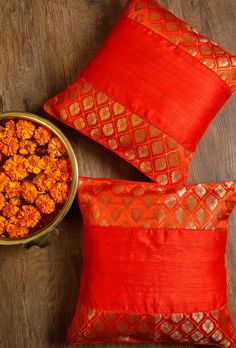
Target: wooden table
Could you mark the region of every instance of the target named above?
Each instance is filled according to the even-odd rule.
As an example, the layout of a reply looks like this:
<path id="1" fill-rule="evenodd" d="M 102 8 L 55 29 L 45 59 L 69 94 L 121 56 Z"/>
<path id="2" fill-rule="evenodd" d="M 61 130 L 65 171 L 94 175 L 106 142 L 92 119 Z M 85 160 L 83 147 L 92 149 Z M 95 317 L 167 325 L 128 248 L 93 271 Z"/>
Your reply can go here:
<path id="1" fill-rule="evenodd" d="M 83 66 L 92 58 L 108 33 L 126 1 L 122 0 L 8 0 L 0 0 L 1 15 L 0 28 L 0 111 L 18 110 L 42 114 L 41 108 L 44 101 L 54 95 L 72 81 Z M 78 207 L 75 203 L 60 227 L 60 235 L 48 248 L 41 250 L 35 247 L 26 252 L 19 247 L 0 247 L 0 348 L 59 348 L 66 347 L 65 336 L 75 308 L 81 269 L 81 218 Z M 189 182 L 199 182 L 232 179 L 236 179 L 236 111 L 235 98 L 232 99 L 211 125 L 199 146 L 191 166 Z M 221 44 L 225 48 L 236 52 L 236 0 L 162 0 L 161 3 Z M 77 154 L 80 174 L 88 176 L 99 177 L 111 177 L 142 180 L 142 175 L 115 155 L 71 129 L 58 124 L 70 140 Z M 230 305 L 236 325 L 236 213 L 230 221 L 230 226 L 227 255 L 229 295 Z"/>

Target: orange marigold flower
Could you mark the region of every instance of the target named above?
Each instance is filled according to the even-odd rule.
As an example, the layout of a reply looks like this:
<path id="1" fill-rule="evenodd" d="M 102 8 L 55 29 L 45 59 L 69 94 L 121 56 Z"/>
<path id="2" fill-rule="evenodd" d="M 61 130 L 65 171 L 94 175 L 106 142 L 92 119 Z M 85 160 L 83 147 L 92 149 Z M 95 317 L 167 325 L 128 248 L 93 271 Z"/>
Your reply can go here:
<path id="1" fill-rule="evenodd" d="M 6 221 L 6 230 L 8 234 L 9 234 L 11 238 L 18 238 L 26 236 L 29 232 L 28 228 L 26 227 L 20 226 L 19 223 L 18 219 L 15 217 L 11 217 L 9 221 Z"/>
<path id="2" fill-rule="evenodd" d="M 37 208 L 31 205 L 24 205 L 20 211 L 17 216 L 19 223 L 20 226 L 31 228 L 35 226 L 39 221 L 41 217 L 41 215 Z"/>
<path id="3" fill-rule="evenodd" d="M 10 179 L 4 172 L 0 172 L 0 192 L 3 192 L 7 183 L 11 180 Z"/>
<path id="4" fill-rule="evenodd" d="M 3 167 L 12 180 L 17 180 L 15 181 L 22 180 L 28 176 L 27 167 L 27 160 L 21 155 L 14 155 L 6 161 L 4 166 Z"/>
<path id="5" fill-rule="evenodd" d="M 58 160 L 56 169 L 55 174 L 55 178 L 59 181 L 66 181 L 70 179 L 71 179 L 71 165 L 69 160 L 65 159 L 62 159 Z"/>
<path id="6" fill-rule="evenodd" d="M 0 235 L 2 235 L 5 231 L 5 227 L 6 219 L 2 216 L 0 216 Z"/>
<path id="7" fill-rule="evenodd" d="M 33 135 L 35 130 L 35 126 L 32 122 L 24 120 L 21 120 L 16 123 L 16 131 L 18 138 L 25 139 L 30 139 Z"/>
<path id="8" fill-rule="evenodd" d="M 48 194 L 43 194 L 39 196 L 38 197 L 36 200 L 36 205 L 40 211 L 41 212 L 45 214 L 49 214 L 53 212 L 55 209 L 55 203 L 50 197 Z"/>
<path id="9" fill-rule="evenodd" d="M 70 161 L 65 159 L 62 159 L 58 160 L 50 161 L 50 165 L 47 164 L 47 160 L 45 166 L 45 173 L 46 175 L 47 173 L 48 177 L 54 178 L 57 181 L 66 181 L 70 179 L 71 177 L 71 168 Z"/>
<path id="10" fill-rule="evenodd" d="M 30 203 L 33 203 L 37 197 L 37 189 L 34 184 L 28 181 L 24 181 L 22 185 L 22 195 L 25 200 Z"/>
<path id="11" fill-rule="evenodd" d="M 58 137 L 54 136 L 50 141 L 48 147 L 48 152 L 51 156 L 56 157 L 61 157 L 64 153 L 65 155 L 66 150 L 64 146 L 60 140 L 59 141 Z"/>
<path id="12" fill-rule="evenodd" d="M 44 162 L 45 161 L 38 156 L 36 155 L 32 155 L 27 158 L 27 168 L 28 172 L 36 174 L 39 174 L 45 167 Z"/>
<path id="13" fill-rule="evenodd" d="M 42 126 L 40 126 L 35 130 L 34 137 L 39 145 L 44 145 L 48 143 L 51 138 L 52 134 L 48 129 Z"/>
<path id="14" fill-rule="evenodd" d="M 30 140 L 26 140 L 28 139 L 24 140 L 21 140 L 20 142 L 19 149 L 19 153 L 23 155 L 30 155 L 34 154 L 37 147 L 37 144 L 34 142 Z"/>
<path id="15" fill-rule="evenodd" d="M 53 198 L 55 202 L 60 203 L 61 203 L 65 202 L 68 198 L 69 191 L 69 187 L 67 183 L 65 182 L 58 182 L 51 188 L 50 193 L 51 197 Z"/>
<path id="16" fill-rule="evenodd" d="M 43 162 L 44 160 L 44 167 L 45 171 L 44 171 L 47 175 L 51 176 L 52 173 L 54 173 L 57 167 L 57 159 L 53 157 L 47 155 L 43 157 L 42 158 Z"/>
<path id="17" fill-rule="evenodd" d="M 14 121 L 8 121 L 5 126 L 7 127 L 4 127 L 0 126 L 0 140 L 2 140 L 2 141 L 10 138 L 15 136 L 15 125 Z"/>
<path id="18" fill-rule="evenodd" d="M 0 212 L 2 210 L 6 203 L 5 197 L 2 192 L 1 194 L 0 192 Z"/>
<path id="19" fill-rule="evenodd" d="M 7 135 L 15 136 L 16 134 L 16 125 L 14 121 L 13 120 L 9 120 L 11 121 L 6 122 L 5 126 L 6 128 L 6 132 L 9 134 Z"/>
<path id="20" fill-rule="evenodd" d="M 2 211 L 4 216 L 8 217 L 9 218 L 14 216 L 18 213 L 19 209 L 20 201 L 18 198 L 12 198 L 4 207 Z"/>
<path id="21" fill-rule="evenodd" d="M 51 187 L 55 184 L 56 180 L 52 177 L 50 177 L 46 174 L 44 173 L 40 173 L 35 177 L 33 181 L 34 183 L 37 187 L 39 191 L 44 192 L 51 189 Z"/>
<path id="22" fill-rule="evenodd" d="M 9 198 L 20 197 L 21 193 L 21 184 L 19 182 L 15 181 L 10 181 L 6 184 L 5 188 L 5 192 L 7 197 Z"/>
<path id="23" fill-rule="evenodd" d="M 0 144 L 0 149 L 1 153 L 7 156 L 10 156 L 16 154 L 19 148 L 19 144 L 17 138 L 13 137 L 7 137 L 3 139 Z"/>

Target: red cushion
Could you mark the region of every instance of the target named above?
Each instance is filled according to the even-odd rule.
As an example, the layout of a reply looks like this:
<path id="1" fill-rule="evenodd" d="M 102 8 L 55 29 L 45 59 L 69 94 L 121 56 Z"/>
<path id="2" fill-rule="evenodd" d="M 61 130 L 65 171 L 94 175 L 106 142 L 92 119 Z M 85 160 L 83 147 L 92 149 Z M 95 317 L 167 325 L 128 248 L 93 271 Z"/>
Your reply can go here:
<path id="1" fill-rule="evenodd" d="M 230 182 L 184 186 L 166 191 L 156 184 L 142 183 L 105 179 L 96 179 L 80 178 L 78 198 L 83 217 L 84 231 L 83 269 L 77 309 L 68 336 L 70 344 L 112 342 L 169 342 L 207 344 L 226 347 L 234 347 L 236 343 L 236 336 L 228 309 L 226 291 L 225 251 L 226 246 L 228 218 L 234 207 L 236 200 L 236 182 Z"/>
<path id="2" fill-rule="evenodd" d="M 166 10 L 154 0 L 131 0 L 102 47 L 90 64 L 81 72 L 76 81 L 61 93 L 45 103 L 44 107 L 47 112 L 113 151 L 136 167 L 150 178 L 165 187 L 179 184 L 186 181 L 188 165 L 199 141 L 210 123 L 227 100 L 236 89 L 236 58 Z"/>

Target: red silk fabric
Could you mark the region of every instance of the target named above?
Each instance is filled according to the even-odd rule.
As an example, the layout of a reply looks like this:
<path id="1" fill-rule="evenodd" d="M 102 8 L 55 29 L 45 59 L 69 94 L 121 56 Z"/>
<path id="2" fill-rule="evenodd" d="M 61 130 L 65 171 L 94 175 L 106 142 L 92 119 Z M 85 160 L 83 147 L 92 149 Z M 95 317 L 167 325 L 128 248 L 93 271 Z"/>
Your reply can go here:
<path id="1" fill-rule="evenodd" d="M 166 314 L 196 312 L 201 311 L 208 312 L 221 307 L 227 303 L 226 296 L 226 279 L 224 258 L 227 232 L 223 230 L 146 229 L 142 228 L 103 227 L 99 226 L 86 225 L 84 229 L 84 255 L 80 299 L 81 303 L 89 308 L 95 308 L 99 310 L 107 310 L 115 312 L 144 313 L 162 313 Z"/>
<path id="2" fill-rule="evenodd" d="M 190 151 L 194 151 L 199 141 L 209 124 L 231 95 L 231 91 L 225 82 L 217 75 L 178 47 L 171 43 L 163 37 L 151 31 L 147 28 L 123 16 L 118 22 L 92 63 L 80 75 L 96 87 L 127 107 L 131 112 L 136 113 L 143 118 L 162 130 Z"/>
<path id="3" fill-rule="evenodd" d="M 78 198 L 83 218 L 84 228 L 84 246 L 83 267 L 79 299 L 74 318 L 68 333 L 68 340 L 71 344 L 115 342 L 170 342 L 204 344 L 231 348 L 235 346 L 236 336 L 228 309 L 226 293 L 225 250 L 228 219 L 235 205 L 236 195 L 236 181 L 206 184 L 187 185 L 165 190 L 156 184 L 107 179 L 96 179 L 79 177 Z"/>

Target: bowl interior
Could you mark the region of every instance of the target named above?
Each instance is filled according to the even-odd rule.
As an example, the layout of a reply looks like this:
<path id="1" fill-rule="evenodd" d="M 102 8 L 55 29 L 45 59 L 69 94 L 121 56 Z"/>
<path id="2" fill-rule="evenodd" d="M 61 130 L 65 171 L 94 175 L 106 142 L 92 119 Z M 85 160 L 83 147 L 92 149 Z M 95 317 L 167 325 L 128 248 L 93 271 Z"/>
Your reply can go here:
<path id="1" fill-rule="evenodd" d="M 46 119 L 42 117 L 33 114 L 27 113 L 12 112 L 0 114 L 0 123 L 2 120 L 6 121 L 13 120 L 17 122 L 22 119 L 27 120 L 42 126 L 48 129 L 61 141 L 64 146 L 66 150 L 67 155 L 71 165 L 72 178 L 70 184 L 70 188 L 68 198 L 66 202 L 62 205 L 60 211 L 53 217 L 49 223 L 35 231 L 23 237 L 15 238 L 0 237 L 0 244 L 10 245 L 15 244 L 22 244 L 34 241 L 41 238 L 45 237 L 48 233 L 54 229 L 65 216 L 70 208 L 75 196 L 77 190 L 78 180 L 78 167 L 76 158 L 72 147 L 70 143 L 63 133 L 52 123 Z"/>

